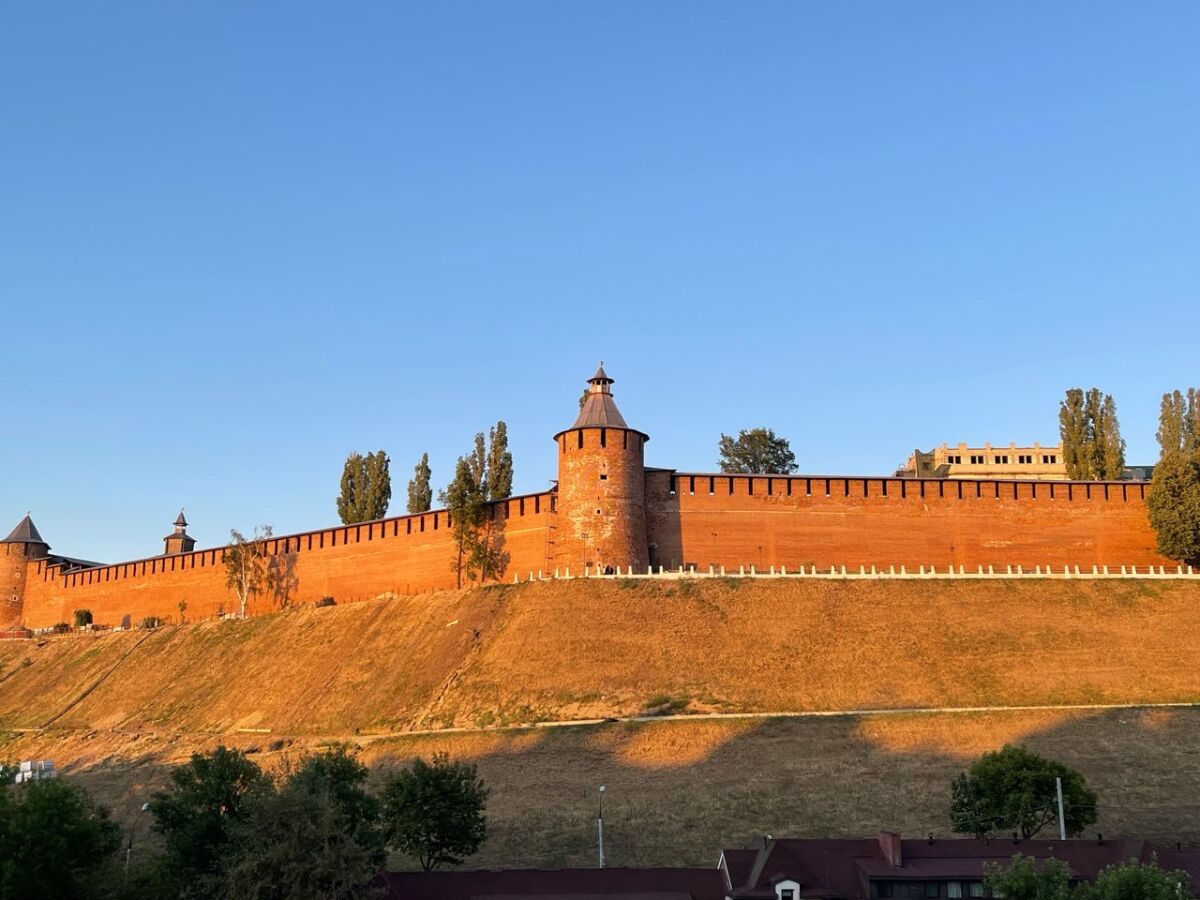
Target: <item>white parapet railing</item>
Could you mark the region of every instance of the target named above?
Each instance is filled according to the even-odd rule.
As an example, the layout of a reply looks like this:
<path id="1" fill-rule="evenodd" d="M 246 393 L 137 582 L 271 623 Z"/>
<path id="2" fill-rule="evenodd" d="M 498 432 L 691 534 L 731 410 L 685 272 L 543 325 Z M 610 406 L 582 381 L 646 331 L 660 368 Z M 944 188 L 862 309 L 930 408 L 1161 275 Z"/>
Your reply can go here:
<path id="1" fill-rule="evenodd" d="M 526 579 L 519 572 L 514 574 L 513 583 L 571 579 L 660 579 L 721 578 L 782 578 L 852 580 L 931 580 L 935 579 L 976 580 L 1016 579 L 1097 580 L 1115 579 L 1162 580 L 1200 580 L 1200 572 L 1194 571 L 1192 566 L 1055 566 L 1048 564 L 1030 567 L 1022 565 L 954 566 L 866 566 L 848 567 L 844 565 L 825 568 L 812 565 L 770 567 L 760 571 L 754 565 L 733 567 L 710 566 L 705 569 L 693 566 L 670 568 L 649 566 L 642 568 L 616 566 L 604 569 L 589 567 L 572 575 L 570 568 L 559 568 L 551 572 L 529 571 Z"/>

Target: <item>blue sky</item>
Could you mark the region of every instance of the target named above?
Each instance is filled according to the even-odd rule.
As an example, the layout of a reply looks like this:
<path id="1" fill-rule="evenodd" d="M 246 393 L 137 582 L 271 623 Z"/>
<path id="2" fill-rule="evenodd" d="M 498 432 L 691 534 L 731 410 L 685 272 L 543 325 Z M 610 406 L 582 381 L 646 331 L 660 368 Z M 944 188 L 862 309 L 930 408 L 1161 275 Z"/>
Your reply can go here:
<path id="1" fill-rule="evenodd" d="M 555 472 L 553 433 L 571 423 L 582 383 L 603 357 L 625 418 L 650 434 L 648 464 L 709 471 L 719 433 L 766 424 L 789 438 L 805 473 L 888 473 L 913 449 L 946 441 L 1056 441 L 1056 407 L 1065 387 L 1097 385 L 1115 395 L 1131 461 L 1151 461 L 1161 392 L 1200 382 L 1195 340 L 1200 258 L 1200 5 L 1193 3 L 541 3 L 50 3 L 9 5 L 0 22 L 0 368 L 0 532 L 28 510 L 58 552 L 113 561 L 155 553 L 181 504 L 205 546 L 263 521 L 289 532 L 332 523 L 341 462 L 351 449 L 389 451 L 399 513 L 413 462 L 427 450 L 440 484 L 475 433 L 501 417 L 509 423 L 519 492 L 543 489 Z"/>

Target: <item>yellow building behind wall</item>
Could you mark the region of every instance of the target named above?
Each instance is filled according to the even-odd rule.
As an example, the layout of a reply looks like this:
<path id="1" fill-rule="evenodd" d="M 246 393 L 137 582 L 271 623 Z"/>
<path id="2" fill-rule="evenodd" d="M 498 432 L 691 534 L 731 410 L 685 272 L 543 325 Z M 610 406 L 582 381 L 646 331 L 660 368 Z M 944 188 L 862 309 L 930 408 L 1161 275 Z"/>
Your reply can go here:
<path id="1" fill-rule="evenodd" d="M 929 452 L 916 451 L 909 457 L 901 474 L 917 477 L 932 477 L 974 479 L 1068 480 L 1061 444 L 1045 447 L 1038 443 L 1028 446 L 1017 446 L 1014 442 L 1004 447 L 989 444 L 973 448 L 962 442 L 953 447 L 944 443 Z"/>

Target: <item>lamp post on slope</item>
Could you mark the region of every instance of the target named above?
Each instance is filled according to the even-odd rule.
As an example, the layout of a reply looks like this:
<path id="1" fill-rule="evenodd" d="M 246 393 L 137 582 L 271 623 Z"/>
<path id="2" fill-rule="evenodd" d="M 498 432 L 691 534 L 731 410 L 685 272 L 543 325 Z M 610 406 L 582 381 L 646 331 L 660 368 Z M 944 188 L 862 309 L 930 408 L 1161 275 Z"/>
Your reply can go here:
<path id="1" fill-rule="evenodd" d="M 143 803 L 132 825 L 129 833 L 129 837 L 126 849 L 124 869 L 124 878 L 126 882 L 128 881 L 131 859 L 135 830 L 141 817 L 149 808 L 149 803 Z"/>
<path id="2" fill-rule="evenodd" d="M 599 788 L 599 808 L 597 824 L 598 832 L 599 868 L 603 869 L 605 866 L 604 841 L 603 820 L 603 802 L 606 786 L 602 784 Z"/>

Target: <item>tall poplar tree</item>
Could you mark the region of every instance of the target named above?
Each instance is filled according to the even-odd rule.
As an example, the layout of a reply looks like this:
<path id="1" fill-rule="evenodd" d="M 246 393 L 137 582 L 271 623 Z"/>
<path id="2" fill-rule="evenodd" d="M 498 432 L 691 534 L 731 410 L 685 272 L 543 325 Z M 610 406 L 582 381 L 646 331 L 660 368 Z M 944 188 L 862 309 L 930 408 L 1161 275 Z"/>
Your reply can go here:
<path id="1" fill-rule="evenodd" d="M 508 447 L 506 423 L 501 420 L 490 430 L 486 480 L 488 500 L 499 500 L 511 496 L 513 475 L 513 459 Z"/>
<path id="2" fill-rule="evenodd" d="M 1079 388 L 1068 389 L 1059 410 L 1060 434 L 1068 477 L 1074 480 L 1116 480 L 1122 477 L 1125 463 L 1125 443 L 1121 436 L 1115 401 L 1095 387 L 1086 392 Z"/>
<path id="3" fill-rule="evenodd" d="M 467 458 L 471 475 L 482 496 L 486 499 L 487 495 L 487 454 L 485 440 L 483 433 L 477 433 L 475 436 L 473 449 Z"/>
<path id="4" fill-rule="evenodd" d="M 1155 531 L 1158 550 L 1165 556 L 1191 564 L 1200 564 L 1200 423 L 1200 391 L 1191 387 L 1186 394 L 1176 391 L 1163 395 L 1157 436 L 1161 449 L 1161 457 L 1154 470 L 1150 493 L 1146 501 L 1148 518 Z"/>
<path id="5" fill-rule="evenodd" d="M 1088 480 L 1090 476 L 1090 461 L 1087 457 L 1088 437 L 1087 419 L 1084 407 L 1084 393 L 1081 388 L 1067 389 L 1065 400 L 1061 402 L 1059 411 L 1060 435 L 1068 478 L 1075 480 Z"/>
<path id="6" fill-rule="evenodd" d="M 431 485 L 431 471 L 428 460 L 428 453 L 423 453 L 419 461 L 414 468 L 414 477 L 408 482 L 408 492 L 407 511 L 411 514 L 421 513 L 430 510 L 433 498 L 433 491 Z"/>
<path id="7" fill-rule="evenodd" d="M 386 515 L 391 496 L 390 462 L 383 449 L 365 456 L 357 452 L 349 454 L 344 466 L 341 482 L 341 489 L 337 502 L 338 515 L 344 524 L 351 524 L 379 519 Z"/>

